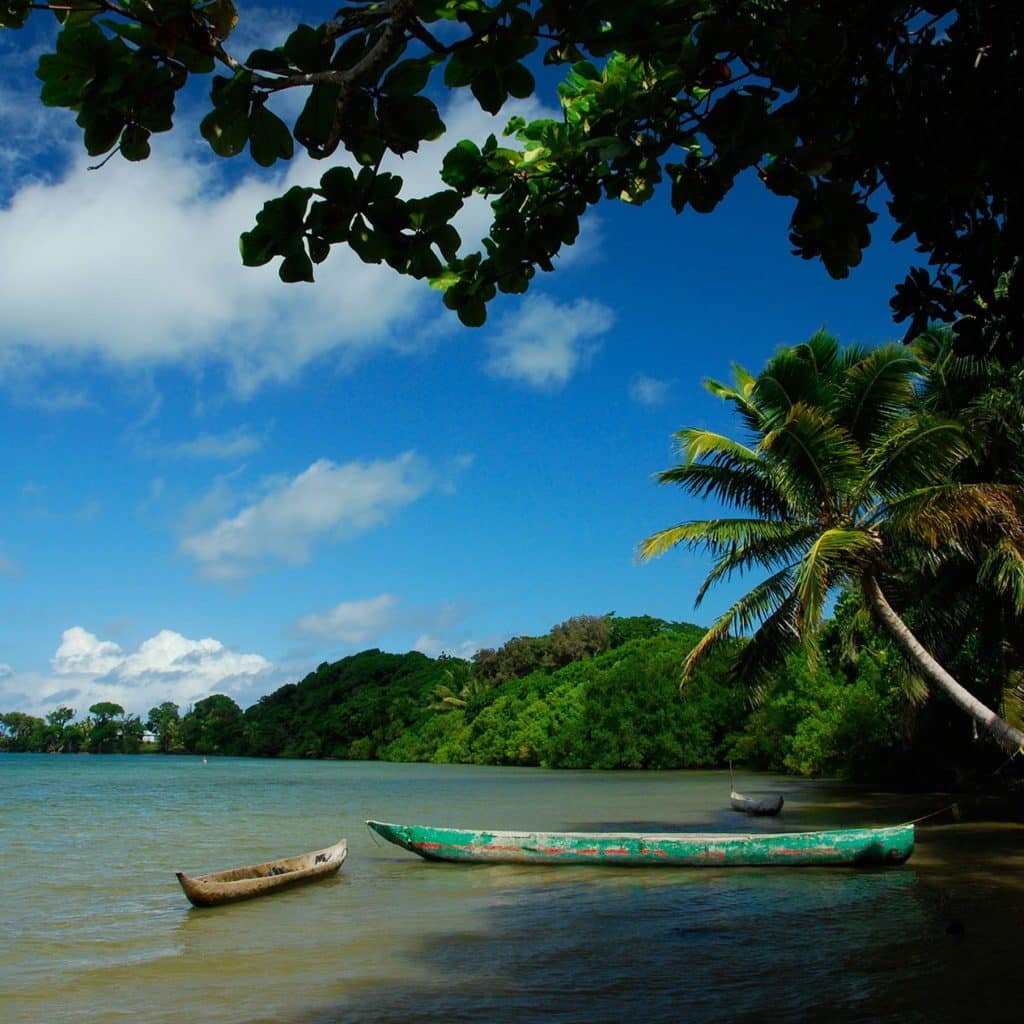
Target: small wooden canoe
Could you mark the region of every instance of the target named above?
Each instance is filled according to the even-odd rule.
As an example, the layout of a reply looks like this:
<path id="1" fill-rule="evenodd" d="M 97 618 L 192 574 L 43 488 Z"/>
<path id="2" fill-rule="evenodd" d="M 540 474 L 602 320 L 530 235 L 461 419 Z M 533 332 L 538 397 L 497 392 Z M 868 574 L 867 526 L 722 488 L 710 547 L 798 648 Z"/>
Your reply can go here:
<path id="1" fill-rule="evenodd" d="M 176 876 L 186 895 L 193 905 L 203 907 L 213 906 L 263 895 L 302 883 L 324 878 L 338 871 L 347 856 L 347 841 L 341 840 L 335 845 L 300 855 L 193 877 L 177 871 Z"/>
<path id="2" fill-rule="evenodd" d="M 733 790 L 730 794 L 730 805 L 735 810 L 754 815 L 776 815 L 780 812 L 784 802 L 783 794 L 753 797 L 744 795 Z"/>
<path id="3" fill-rule="evenodd" d="M 730 784 L 730 805 L 735 810 L 754 815 L 776 815 L 780 812 L 784 802 L 782 794 L 775 794 L 766 796 L 750 797 L 736 791 L 732 764 L 730 760 L 729 764 Z"/>
<path id="4" fill-rule="evenodd" d="M 755 834 L 719 833 L 675 833 L 663 834 L 484 831 L 394 824 L 370 820 L 368 826 L 387 840 L 431 861 L 548 864 L 598 864 L 640 866 L 666 865 L 679 866 L 856 865 L 904 863 L 911 854 L 914 843 L 914 825 L 879 828 L 855 828 L 801 833 Z"/>

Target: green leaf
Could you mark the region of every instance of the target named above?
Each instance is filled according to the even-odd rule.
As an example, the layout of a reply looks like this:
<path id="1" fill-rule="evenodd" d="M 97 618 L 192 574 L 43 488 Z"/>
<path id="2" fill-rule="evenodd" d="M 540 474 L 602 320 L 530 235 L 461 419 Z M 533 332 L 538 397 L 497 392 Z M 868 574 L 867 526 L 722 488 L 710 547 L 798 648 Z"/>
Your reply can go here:
<path id="1" fill-rule="evenodd" d="M 121 136 L 120 150 L 123 157 L 130 161 L 140 161 L 146 159 L 150 156 L 151 149 L 149 143 L 150 132 L 138 125 L 129 125 L 124 130 Z"/>
<path id="2" fill-rule="evenodd" d="M 364 262 L 376 264 L 382 262 L 390 253 L 390 246 L 384 234 L 371 228 L 361 217 L 356 217 L 349 238 L 349 245 Z"/>
<path id="3" fill-rule="evenodd" d="M 310 237 L 308 240 L 308 246 L 311 259 L 314 263 L 319 264 L 325 261 L 330 251 L 330 245 L 326 240 L 316 237 Z"/>
<path id="4" fill-rule="evenodd" d="M 407 207 L 412 226 L 418 230 L 429 231 L 446 226 L 464 205 L 461 197 L 454 191 L 441 191 L 430 196 L 408 201 Z"/>
<path id="5" fill-rule="evenodd" d="M 300 24 L 287 39 L 282 48 L 291 63 L 300 70 L 309 72 L 325 70 L 329 67 L 332 47 L 325 40 L 323 27 L 315 29 L 305 24 Z"/>
<path id="6" fill-rule="evenodd" d="M 432 241 L 447 260 L 455 260 L 461 245 L 461 238 L 456 228 L 450 224 L 446 224 L 430 234 Z"/>
<path id="7" fill-rule="evenodd" d="M 200 74 L 208 74 L 212 72 L 216 65 L 213 57 L 201 52 L 193 47 L 180 42 L 175 51 L 175 57 L 183 63 L 189 72 Z"/>
<path id="8" fill-rule="evenodd" d="M 73 107 L 78 104 L 83 90 L 88 82 L 87 71 L 83 74 L 78 63 L 58 55 L 44 54 L 40 56 L 36 75 L 43 83 L 40 95 L 44 105 L 55 107 Z"/>
<path id="9" fill-rule="evenodd" d="M 247 112 L 225 107 L 218 107 L 205 116 L 200 125 L 200 132 L 218 156 L 229 158 L 241 153 L 249 139 L 249 117 Z"/>
<path id="10" fill-rule="evenodd" d="M 263 49 L 257 49 L 252 52 L 245 61 L 245 65 L 251 69 L 283 74 L 287 73 L 291 68 L 288 56 L 282 47 L 273 50 Z"/>
<path id="11" fill-rule="evenodd" d="M 353 171 L 347 167 L 335 167 L 328 170 L 320 179 L 320 189 L 325 198 L 334 203 L 350 203 L 355 195 L 356 181 Z"/>
<path id="12" fill-rule="evenodd" d="M 268 230 L 260 225 L 240 236 L 239 245 L 243 265 L 251 267 L 265 265 L 277 252 L 277 238 Z"/>
<path id="13" fill-rule="evenodd" d="M 318 84 L 313 86 L 302 111 L 294 124 L 294 137 L 314 158 L 322 158 L 329 155 L 336 149 L 337 143 L 331 139 L 337 102 L 340 92 L 340 87 L 333 84 Z"/>
<path id="14" fill-rule="evenodd" d="M 313 264 L 305 251 L 292 253 L 283 260 L 278 271 L 280 279 L 288 284 L 302 281 L 314 283 Z"/>
<path id="15" fill-rule="evenodd" d="M 239 19 L 237 10 L 232 0 L 213 0 L 213 2 L 202 8 L 202 13 L 210 25 L 215 38 L 221 41 L 225 40 L 237 24 Z"/>
<path id="16" fill-rule="evenodd" d="M 0 0 L 0 27 L 13 29 L 22 28 L 31 12 L 31 0 Z"/>
<path id="17" fill-rule="evenodd" d="M 262 166 L 270 166 L 278 159 L 289 159 L 293 156 L 294 148 L 291 134 L 285 122 L 264 106 L 260 105 L 253 112 L 249 120 L 249 131 L 250 151 L 254 160 Z"/>
<path id="18" fill-rule="evenodd" d="M 417 151 L 420 141 L 436 139 L 444 133 L 445 127 L 433 102 L 423 96 L 384 96 L 377 105 L 377 114 L 380 124 L 380 130 L 390 149 L 399 154 Z"/>
<path id="19" fill-rule="evenodd" d="M 446 267 L 442 272 L 429 280 L 430 287 L 439 291 L 446 292 L 459 283 L 460 279 L 458 273 Z"/>
<path id="20" fill-rule="evenodd" d="M 119 37 L 127 39 L 137 46 L 149 46 L 154 44 L 154 30 L 150 26 L 138 24 L 133 22 L 119 22 L 112 19 L 103 19 L 100 23 L 106 28 Z"/>
<path id="21" fill-rule="evenodd" d="M 448 88 L 455 88 L 464 87 L 471 84 L 480 70 L 482 65 L 478 54 L 471 50 L 457 50 L 450 58 L 445 66 L 444 83 Z"/>
<path id="22" fill-rule="evenodd" d="M 533 74 L 522 63 L 514 63 L 503 70 L 502 75 L 504 84 L 509 94 L 517 98 L 527 98 L 533 95 L 536 83 Z"/>
<path id="23" fill-rule="evenodd" d="M 426 57 L 403 61 L 397 64 L 388 71 L 381 85 L 382 91 L 389 96 L 412 96 L 422 91 L 427 84 L 431 70 L 439 61 L 438 57 L 431 55 Z"/>
<path id="24" fill-rule="evenodd" d="M 441 175 L 443 181 L 465 195 L 472 191 L 479 177 L 483 164 L 480 150 L 474 142 L 468 139 L 459 141 L 446 155 L 443 161 Z"/>
<path id="25" fill-rule="evenodd" d="M 456 310 L 459 319 L 465 326 L 474 327 L 483 326 L 487 319 L 486 305 L 482 300 L 474 296 L 461 303 Z"/>
<path id="26" fill-rule="evenodd" d="M 473 78 L 471 84 L 471 90 L 477 101 L 484 110 L 492 114 L 498 114 L 508 95 L 496 69 L 492 67 L 487 67 L 479 71 Z"/>
<path id="27" fill-rule="evenodd" d="M 116 113 L 107 111 L 87 113 L 83 111 L 76 120 L 84 130 L 84 142 L 88 153 L 93 156 L 103 154 L 113 148 L 118 142 L 125 124 L 124 118 Z"/>

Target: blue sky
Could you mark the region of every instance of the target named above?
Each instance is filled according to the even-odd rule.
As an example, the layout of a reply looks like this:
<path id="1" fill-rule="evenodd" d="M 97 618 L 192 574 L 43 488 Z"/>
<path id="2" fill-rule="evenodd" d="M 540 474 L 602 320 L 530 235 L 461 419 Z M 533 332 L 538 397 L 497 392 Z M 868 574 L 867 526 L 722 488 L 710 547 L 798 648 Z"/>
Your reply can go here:
<path id="1" fill-rule="evenodd" d="M 0 40 L 0 410 L 3 438 L 0 520 L 0 709 L 42 714 L 65 702 L 79 711 L 104 698 L 142 714 L 165 699 L 186 707 L 213 692 L 229 693 L 242 706 L 327 662 L 369 647 L 465 655 L 584 613 L 647 614 L 708 624 L 738 592 L 724 586 L 692 609 L 706 563 L 682 551 L 645 566 L 634 561 L 636 543 L 659 528 L 714 511 L 652 481 L 672 460 L 671 433 L 687 425 L 734 430 L 726 409 L 701 386 L 705 377 L 726 378 L 733 360 L 755 370 L 782 344 L 800 342 L 824 324 L 845 342 L 881 343 L 903 333 L 889 318 L 888 297 L 914 255 L 888 245 L 884 219 L 861 267 L 841 283 L 789 253 L 786 203 L 744 180 L 712 216 L 673 215 L 662 195 L 641 209 L 607 205 L 588 217 L 581 241 L 528 295 L 496 301 L 485 329 L 465 330 L 427 287 L 335 251 L 312 286 L 280 284 L 273 268 L 242 269 L 236 243 L 264 201 L 294 183 L 313 184 L 328 166 L 303 159 L 269 170 L 213 158 L 195 129 L 204 96 L 185 98 L 175 132 L 154 138 L 154 156 L 143 165 L 115 159 L 91 172 L 70 113 L 42 109 L 33 73 L 39 45 L 33 34 L 4 33 Z M 290 11 L 244 7 L 240 51 L 279 42 Z M 501 128 L 513 109 L 491 122 L 459 96 L 441 102 L 451 141 Z M 444 139 L 394 168 L 417 187 L 428 188 L 447 147 Z M 463 238 L 480 237 L 481 210 L 462 220 Z"/>

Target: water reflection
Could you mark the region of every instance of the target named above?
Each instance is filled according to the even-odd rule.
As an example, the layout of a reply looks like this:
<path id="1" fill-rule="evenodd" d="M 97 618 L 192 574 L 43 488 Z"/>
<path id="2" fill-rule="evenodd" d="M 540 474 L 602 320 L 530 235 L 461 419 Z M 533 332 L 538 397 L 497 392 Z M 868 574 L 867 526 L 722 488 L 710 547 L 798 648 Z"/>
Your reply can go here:
<path id="1" fill-rule="evenodd" d="M 454 867 L 449 874 L 484 873 L 495 883 L 494 897 L 471 926 L 430 934 L 412 947 L 410 958 L 427 981 L 389 986 L 386 999 L 365 995 L 343 1000 L 329 1011 L 302 1018 L 316 1024 L 372 1019 L 384 1023 L 436 1017 L 447 1021 L 500 1020 L 612 1021 L 633 1019 L 723 1021 L 825 1019 L 888 1019 L 875 1002 L 879 989 L 904 984 L 928 967 L 925 956 L 906 957 L 911 942 L 927 930 L 927 913 L 916 896 L 917 881 L 912 871 L 867 872 L 742 870 L 689 872 L 524 868 L 498 878 L 491 869 Z"/>

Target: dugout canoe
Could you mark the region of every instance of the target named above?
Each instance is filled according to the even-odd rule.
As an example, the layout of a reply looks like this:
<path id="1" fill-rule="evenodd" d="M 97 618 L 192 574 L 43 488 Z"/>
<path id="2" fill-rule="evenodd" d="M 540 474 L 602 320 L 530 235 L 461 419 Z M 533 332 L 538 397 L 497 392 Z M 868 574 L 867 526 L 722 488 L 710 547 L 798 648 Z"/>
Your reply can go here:
<path id="1" fill-rule="evenodd" d="M 347 856 L 347 842 L 342 840 L 332 846 L 298 855 L 193 877 L 177 871 L 176 876 L 190 902 L 195 906 L 204 907 L 214 906 L 264 895 L 296 885 L 324 878 L 338 871 Z"/>
<path id="2" fill-rule="evenodd" d="M 396 824 L 370 820 L 367 825 L 386 840 L 431 861 L 545 864 L 597 864 L 635 866 L 802 866 L 900 864 L 908 859 L 914 846 L 914 825 L 875 828 L 852 828 L 810 832 L 745 834 L 735 833 L 606 833 L 485 831 Z"/>
<path id="3" fill-rule="evenodd" d="M 733 790 L 730 794 L 730 805 L 734 810 L 749 814 L 760 816 L 771 816 L 779 814 L 784 802 L 783 794 L 777 794 L 766 796 L 747 796 Z"/>
<path id="4" fill-rule="evenodd" d="M 779 813 L 783 805 L 784 799 L 782 794 L 754 797 L 748 796 L 736 791 L 732 764 L 730 760 L 729 764 L 730 784 L 730 805 L 734 810 L 753 815 L 773 816 Z"/>

